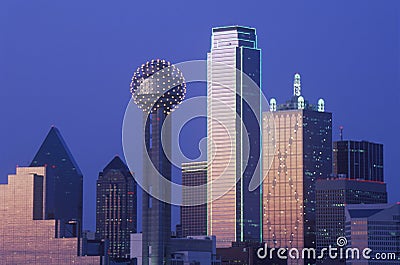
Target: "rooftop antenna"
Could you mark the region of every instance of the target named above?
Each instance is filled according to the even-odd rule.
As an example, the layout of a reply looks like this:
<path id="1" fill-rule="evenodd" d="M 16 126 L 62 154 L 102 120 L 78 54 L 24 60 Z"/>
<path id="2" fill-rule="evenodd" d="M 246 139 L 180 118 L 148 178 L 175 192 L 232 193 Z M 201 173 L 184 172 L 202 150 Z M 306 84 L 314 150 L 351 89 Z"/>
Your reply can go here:
<path id="1" fill-rule="evenodd" d="M 343 131 L 344 127 L 342 126 L 339 127 L 340 131 L 340 138 L 342 142 L 343 140 Z"/>
<path id="2" fill-rule="evenodd" d="M 301 78 L 299 73 L 295 73 L 294 78 L 294 85 L 293 83 L 294 89 L 294 96 L 298 96 L 297 97 L 301 95 L 301 82 L 300 80 Z"/>

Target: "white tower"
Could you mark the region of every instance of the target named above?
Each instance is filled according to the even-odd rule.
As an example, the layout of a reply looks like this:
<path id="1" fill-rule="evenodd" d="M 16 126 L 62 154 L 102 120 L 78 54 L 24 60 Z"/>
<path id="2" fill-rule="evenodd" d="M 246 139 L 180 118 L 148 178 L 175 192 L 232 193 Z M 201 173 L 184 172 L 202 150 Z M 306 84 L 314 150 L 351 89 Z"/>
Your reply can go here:
<path id="1" fill-rule="evenodd" d="M 305 101 L 303 96 L 299 96 L 298 99 L 298 109 L 304 109 L 305 107 Z"/>
<path id="2" fill-rule="evenodd" d="M 275 98 L 271 98 L 270 101 L 270 111 L 276 111 L 277 109 L 277 103 Z"/>
<path id="3" fill-rule="evenodd" d="M 322 98 L 318 100 L 318 111 L 320 112 L 324 112 L 325 110 L 325 102 Z"/>
<path id="4" fill-rule="evenodd" d="M 296 73 L 294 76 L 294 85 L 293 83 L 294 89 L 294 96 L 300 96 L 301 94 L 301 82 L 300 80 L 301 78 L 299 73 Z"/>

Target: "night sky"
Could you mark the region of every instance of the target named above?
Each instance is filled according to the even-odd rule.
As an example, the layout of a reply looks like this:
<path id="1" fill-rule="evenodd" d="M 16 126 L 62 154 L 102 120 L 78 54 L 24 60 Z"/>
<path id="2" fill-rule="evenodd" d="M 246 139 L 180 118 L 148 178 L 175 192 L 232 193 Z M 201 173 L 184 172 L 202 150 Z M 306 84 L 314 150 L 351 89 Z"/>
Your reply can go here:
<path id="1" fill-rule="evenodd" d="M 121 131 L 124 112 L 130 98 L 129 85 L 134 70 L 143 63 L 154 58 L 163 58 L 175 63 L 188 60 L 205 59 L 210 47 L 211 28 L 216 26 L 241 25 L 256 27 L 259 45 L 262 50 L 262 88 L 267 98 L 275 97 L 280 104 L 291 96 L 293 75 L 300 71 L 302 78 L 302 94 L 313 104 L 321 97 L 325 99 L 327 111 L 333 112 L 333 140 L 339 139 L 339 126 L 344 125 L 344 139 L 376 141 L 384 144 L 385 178 L 388 184 L 390 202 L 400 201 L 399 151 L 400 147 L 400 38 L 400 0 L 371 0 L 237 1 L 134 1 L 72 0 L 68 1 L 40 0 L 1 0 L 0 8 L 0 182 L 5 183 L 7 174 L 14 173 L 16 165 L 25 166 L 29 164 L 51 126 L 56 125 L 60 130 L 84 174 L 84 229 L 95 229 L 95 184 L 98 174 L 117 153 L 122 156 Z M 187 140 L 191 129 L 185 129 L 181 136 L 188 156 L 196 156 L 198 144 Z M 205 94 L 205 86 L 188 86 L 188 95 Z M 206 131 L 203 120 L 193 127 L 199 139 Z"/>

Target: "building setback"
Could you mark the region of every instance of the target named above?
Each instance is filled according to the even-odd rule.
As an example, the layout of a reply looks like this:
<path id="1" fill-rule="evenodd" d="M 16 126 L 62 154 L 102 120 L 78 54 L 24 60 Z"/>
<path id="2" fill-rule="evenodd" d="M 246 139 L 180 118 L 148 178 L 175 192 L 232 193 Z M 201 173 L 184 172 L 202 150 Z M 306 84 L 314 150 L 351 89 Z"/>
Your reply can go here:
<path id="1" fill-rule="evenodd" d="M 92 265 L 99 264 L 100 260 L 100 256 L 81 256 L 80 239 L 75 237 L 64 238 L 60 238 L 58 234 L 59 224 L 57 220 L 47 218 L 43 219 L 43 209 L 45 205 L 43 193 L 45 182 L 45 176 L 41 175 L 47 169 L 44 167 L 37 167 L 33 168 L 27 167 L 25 168 L 17 168 L 16 175 L 8 175 L 8 184 L 4 184 L 0 185 L 0 216 L 1 220 L 0 231 L 0 242 L 1 264 L 7 265 L 24 264 L 43 264 L 50 265 L 69 264 Z"/>

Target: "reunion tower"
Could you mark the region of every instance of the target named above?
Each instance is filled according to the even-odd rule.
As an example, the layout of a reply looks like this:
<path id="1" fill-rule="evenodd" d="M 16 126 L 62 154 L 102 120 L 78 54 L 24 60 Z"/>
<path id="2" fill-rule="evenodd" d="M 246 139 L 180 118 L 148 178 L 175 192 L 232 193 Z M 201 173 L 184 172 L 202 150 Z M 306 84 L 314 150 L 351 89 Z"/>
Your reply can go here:
<path id="1" fill-rule="evenodd" d="M 168 185 L 161 185 L 160 178 L 156 171 L 167 180 L 171 180 L 171 163 L 167 157 L 171 157 L 171 124 L 170 119 L 166 119 L 169 114 L 181 103 L 185 96 L 186 90 L 186 85 L 183 75 L 179 69 L 167 61 L 158 59 L 147 62 L 136 70 L 132 78 L 130 89 L 134 101 L 144 114 L 144 138 L 145 136 L 143 167 L 143 208 L 142 212 L 143 260 L 143 265 L 156 265 L 169 264 L 169 260 L 170 253 L 168 244 L 171 236 L 171 205 L 152 196 L 152 194 L 163 194 L 163 198 L 171 196 L 171 187 Z"/>

